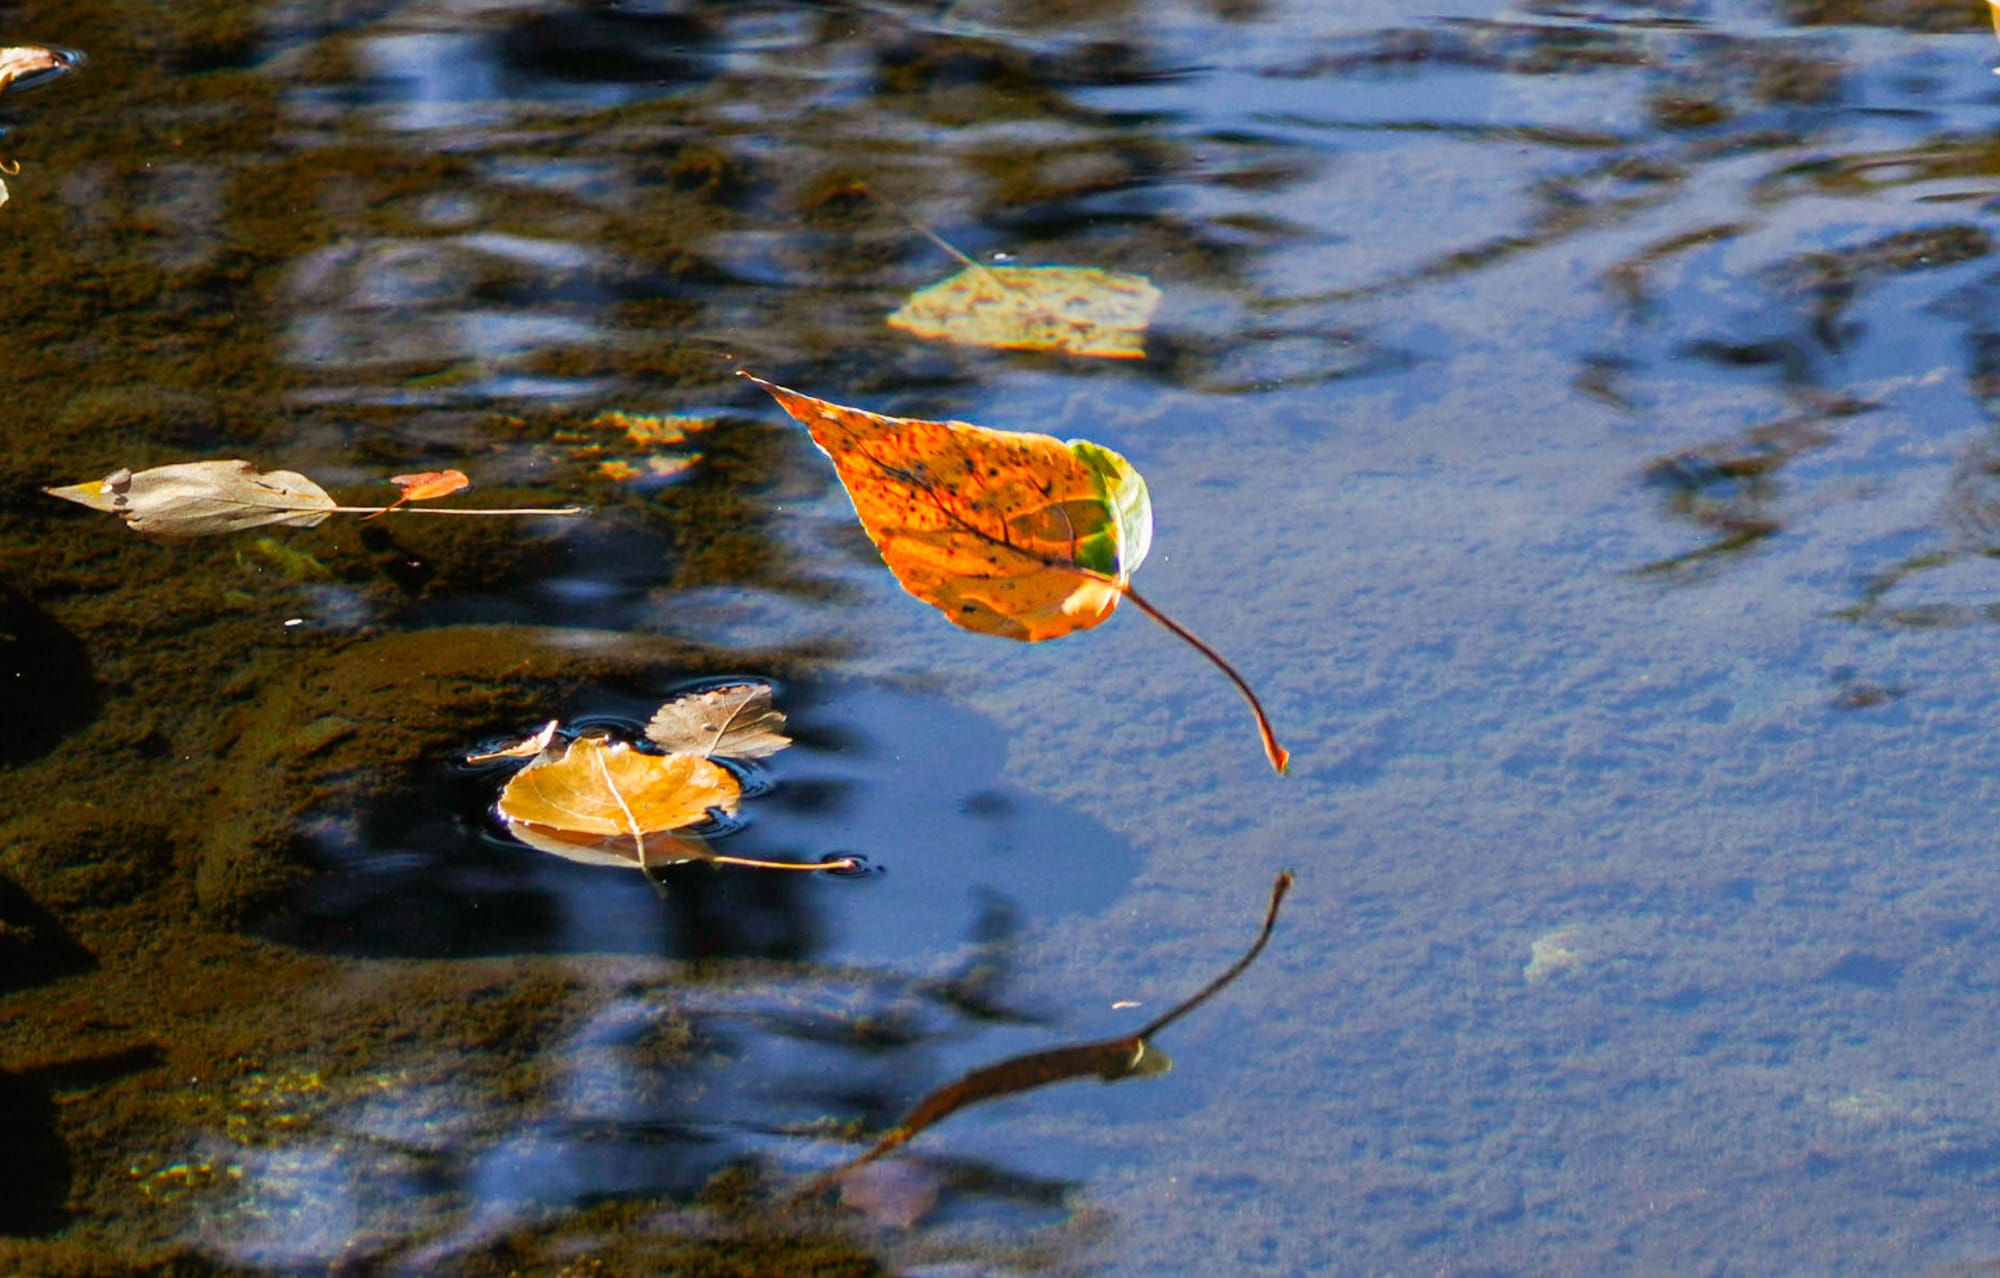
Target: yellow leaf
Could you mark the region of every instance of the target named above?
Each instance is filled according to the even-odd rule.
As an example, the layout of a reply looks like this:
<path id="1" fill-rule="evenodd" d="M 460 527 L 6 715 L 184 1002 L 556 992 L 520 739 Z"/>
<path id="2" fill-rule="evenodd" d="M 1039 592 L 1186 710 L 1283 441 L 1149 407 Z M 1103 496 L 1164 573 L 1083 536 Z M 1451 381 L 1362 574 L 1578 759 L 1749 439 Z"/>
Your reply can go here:
<path id="1" fill-rule="evenodd" d="M 1106 358 L 1143 358 L 1143 334 L 1161 300 L 1161 293 L 1145 277 L 1072 266 L 1015 267 L 974 265 L 913 295 L 887 319 L 890 324 L 921 337 L 967 345 L 1039 351 L 1055 351 Z"/>
<path id="2" fill-rule="evenodd" d="M 0 47 L 0 90 L 18 81 L 39 83 L 41 78 L 52 73 L 59 74 L 70 70 L 81 61 L 80 56 L 70 51 L 38 46 Z"/>
<path id="3" fill-rule="evenodd" d="M 741 789 L 732 773 L 702 756 L 686 753 L 655 755 L 638 751 L 628 744 L 584 736 L 542 756 L 511 778 L 500 797 L 497 809 L 512 833 L 532 846 L 580 861 L 639 868 L 702 856 L 699 844 L 691 845 L 666 837 L 668 832 L 696 827 L 709 819 L 711 810 L 735 814 Z"/>

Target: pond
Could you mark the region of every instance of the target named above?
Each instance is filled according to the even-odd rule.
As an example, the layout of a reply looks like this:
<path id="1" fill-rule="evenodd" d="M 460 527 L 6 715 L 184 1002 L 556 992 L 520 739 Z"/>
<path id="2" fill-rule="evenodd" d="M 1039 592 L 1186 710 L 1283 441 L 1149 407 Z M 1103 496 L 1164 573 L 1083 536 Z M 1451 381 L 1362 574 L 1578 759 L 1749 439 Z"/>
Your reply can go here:
<path id="1" fill-rule="evenodd" d="M 0 1272 L 27 1274 L 1972 1274 L 2000 1266 L 2000 868 L 1987 841 L 2000 779 L 1979 745 L 2000 721 L 2000 44 L 1973 0 L 1525 0 L 1511 7 L 1299 0 L 831 0 L 151 5 L 0 7 L 0 43 L 77 50 L 81 63 L 0 96 L 0 431 Z M 1146 476 L 1154 547 L 1135 583 L 1253 684 L 1293 762 L 1275 776 L 1242 700 L 1214 668 L 1134 607 L 1048 643 L 968 633 L 898 587 L 812 437 L 739 371 L 873 412 L 1096 440 Z M 578 864 L 517 840 L 495 806 L 524 761 L 466 762 L 537 731 L 636 737 L 668 700 L 767 683 L 792 746 L 727 768 L 742 796 L 710 851 L 806 864 L 861 857 L 861 873 Z M 388 505 L 392 475 L 463 470 L 473 485 L 439 506 L 583 507 L 575 517 L 356 518 L 152 540 L 43 490 L 173 463 L 235 459 L 304 475 L 348 506 Z M 1136 359 L 930 340 L 886 317 L 962 265 L 1069 266 L 1144 276 L 1161 295 Z M 959 1108 L 865 1168 L 829 1179 L 928 1094 L 1008 1057 L 1132 1037 L 1246 953 L 1281 869 L 1297 877 L 1261 957 L 1110 1087 L 1084 1075 Z"/>

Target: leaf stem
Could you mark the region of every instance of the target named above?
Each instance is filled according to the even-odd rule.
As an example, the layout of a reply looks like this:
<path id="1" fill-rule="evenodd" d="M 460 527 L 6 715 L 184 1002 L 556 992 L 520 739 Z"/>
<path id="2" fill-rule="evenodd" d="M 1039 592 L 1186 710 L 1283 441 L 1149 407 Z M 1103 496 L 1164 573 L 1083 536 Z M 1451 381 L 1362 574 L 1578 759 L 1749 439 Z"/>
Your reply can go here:
<path id="1" fill-rule="evenodd" d="M 1147 615 L 1200 652 L 1233 682 L 1253 711 L 1266 755 L 1274 769 L 1281 775 L 1287 771 L 1290 755 L 1279 743 L 1259 699 L 1249 684 L 1225 658 L 1195 635 L 1152 605 L 1127 583 L 1117 583 L 1116 589 Z"/>
<path id="2" fill-rule="evenodd" d="M 1253 944 L 1239 960 L 1200 991 L 1142 1028 L 1133 1038 L 1143 1042 L 1151 1039 L 1168 1026 L 1205 1002 L 1240 976 L 1260 955 L 1270 938 L 1283 901 L 1295 879 L 1290 871 L 1280 871 L 1274 881 L 1266 914 L 1261 930 Z"/>
<path id="3" fill-rule="evenodd" d="M 399 503 L 388 506 L 368 507 L 334 506 L 317 508 L 324 513 L 349 513 L 377 516 L 389 513 L 409 515 L 459 516 L 570 516 L 584 513 L 581 506 L 557 508 L 454 508 L 403 506 Z M 312 508 L 299 507 L 302 513 L 308 513 Z"/>
<path id="4" fill-rule="evenodd" d="M 867 196 L 899 218 L 910 228 L 927 239 L 933 244 L 968 267 L 990 274 L 984 266 L 958 249 L 903 209 L 900 205 L 875 191 L 869 183 L 857 181 L 851 184 L 851 189 Z"/>
<path id="5" fill-rule="evenodd" d="M 718 855 L 705 858 L 712 865 L 729 865 L 752 868 L 809 872 L 857 868 L 858 863 L 850 857 L 828 862 L 798 863 L 780 862 Z"/>

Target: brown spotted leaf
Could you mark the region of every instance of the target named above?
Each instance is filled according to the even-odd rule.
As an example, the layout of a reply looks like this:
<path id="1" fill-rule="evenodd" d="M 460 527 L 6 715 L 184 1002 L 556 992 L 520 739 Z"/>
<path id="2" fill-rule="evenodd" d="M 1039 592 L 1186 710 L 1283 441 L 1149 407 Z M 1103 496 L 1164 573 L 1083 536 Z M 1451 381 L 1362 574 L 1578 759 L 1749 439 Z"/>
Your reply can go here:
<path id="1" fill-rule="evenodd" d="M 733 774 L 704 757 L 687 753 L 657 755 L 640 752 L 627 743 L 582 737 L 546 752 L 511 778 L 499 798 L 498 811 L 512 833 L 531 846 L 583 862 L 639 868 L 702 857 L 706 851 L 668 836 L 706 823 L 712 810 L 735 814 L 741 791 Z"/>
<path id="2" fill-rule="evenodd" d="M 998 430 L 963 422 L 890 417 L 800 394 L 743 372 L 775 398 L 833 461 L 865 530 L 902 586 L 962 628 L 1033 643 L 1053 639 L 1101 624 L 1124 597 L 1202 654 L 1231 680 L 1253 710 L 1266 757 L 1283 774 L 1290 757 L 1277 741 L 1254 691 L 1226 659 L 1137 594 L 1129 580 L 1150 549 L 1153 519 L 1146 482 L 1124 457 L 1086 439 L 1060 441 L 1044 434 Z"/>
<path id="3" fill-rule="evenodd" d="M 834 463 L 868 534 L 903 587 L 964 628 L 1036 643 L 1097 625 L 1113 612 L 1124 586 L 1151 546 L 1151 510 L 1144 481 L 1123 457 L 1086 440 L 1060 441 L 1046 435 L 990 429 L 964 422 L 895 418 L 821 400 L 754 378 L 802 425 Z"/>

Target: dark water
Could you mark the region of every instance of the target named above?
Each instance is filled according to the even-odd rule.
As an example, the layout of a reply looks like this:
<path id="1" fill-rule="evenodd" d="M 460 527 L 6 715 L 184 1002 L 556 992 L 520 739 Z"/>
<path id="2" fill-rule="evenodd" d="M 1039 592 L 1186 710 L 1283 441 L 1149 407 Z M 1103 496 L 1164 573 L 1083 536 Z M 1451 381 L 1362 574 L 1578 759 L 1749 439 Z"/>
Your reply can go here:
<path id="1" fill-rule="evenodd" d="M 0 101 L 0 155 L 20 163 L 0 215 L 0 690 L 0 1273 L 507 1273 L 1951 1274 L 2000 1264 L 1999 875 L 1989 848 L 2000 687 L 1997 45 L 1979 3 L 1365 4 L 709 4 L 0 7 L 0 41 L 82 49 L 81 71 Z M 1295 764 L 1275 780 L 1228 685 L 1139 615 L 1035 648 L 957 632 L 895 589 L 819 453 L 734 367 L 851 404 L 1098 439 L 1147 475 L 1159 531 L 1139 583 L 1259 685 Z M 691 682 L 771 679 L 800 744 L 768 762 L 729 852 L 801 860 L 858 852 L 879 872 L 850 880 L 682 866 L 659 897 L 636 875 L 559 861 L 509 842 L 489 815 L 499 775 L 457 760 L 548 719 L 631 725 Z M 380 520 L 156 545 L 38 490 L 128 467 L 227 456 L 305 472 L 352 502 L 377 501 L 389 474 L 461 467 L 483 504 L 587 504 L 577 521 Z M 1241 953 L 1280 865 L 1300 880 L 1261 965 L 1165 1037 L 1174 1073 L 1106 1088 L 1088 1080 L 966 1111 L 917 1139 L 884 1175 L 936 1205 L 905 1229 L 787 1189 L 853 1154 L 927 1089 L 1007 1054 L 1132 1031 Z M 1142 361 L 1094 361 L 924 343 L 882 322 L 906 295 L 955 269 L 857 180 L 980 259 L 1141 272 L 1165 293 Z M 680 444 L 634 445 L 603 413 L 699 418 Z"/>

